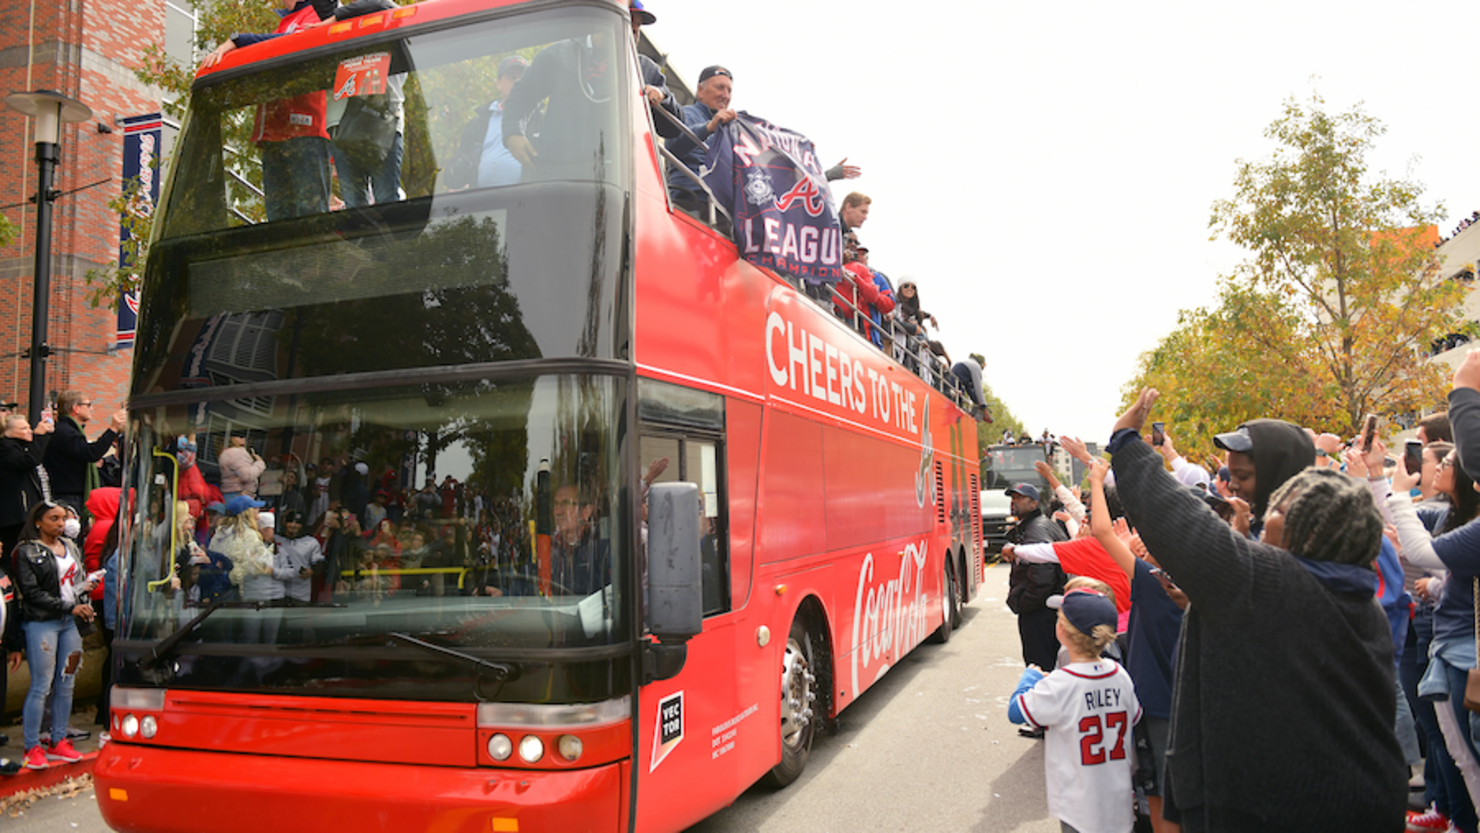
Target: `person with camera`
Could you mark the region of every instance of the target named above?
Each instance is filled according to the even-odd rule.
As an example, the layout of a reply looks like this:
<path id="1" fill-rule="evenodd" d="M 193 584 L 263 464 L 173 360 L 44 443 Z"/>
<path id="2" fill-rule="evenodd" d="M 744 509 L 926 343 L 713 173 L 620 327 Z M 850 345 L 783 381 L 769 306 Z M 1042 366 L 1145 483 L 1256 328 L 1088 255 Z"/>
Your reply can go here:
<path id="1" fill-rule="evenodd" d="M 93 577 L 83 575 L 82 557 L 75 544 L 62 534 L 68 514 L 63 506 L 45 499 L 30 510 L 14 557 L 15 579 L 22 601 L 21 617 L 31 681 L 23 709 L 24 766 L 33 769 L 46 769 L 50 758 L 71 763 L 82 759 L 67 738 L 76 676 L 83 660 L 82 637 L 78 622 L 90 628 L 96 613 L 86 600 L 95 583 Z M 52 716 L 51 745 L 43 749 L 39 737 L 43 714 L 49 704 Z"/>
<path id="2" fill-rule="evenodd" d="M 49 477 L 41 463 L 55 423 L 43 418 L 34 426 L 29 425 L 24 415 L 12 413 L 4 418 L 4 435 L 0 439 L 0 561 L 8 562 L 12 551 L 17 543 L 28 512 L 34 505 L 50 497 Z"/>
<path id="3" fill-rule="evenodd" d="M 93 415 L 95 403 L 76 390 L 68 390 L 58 396 L 54 432 L 42 458 L 50 479 L 52 499 L 82 513 L 88 493 L 100 483 L 96 465 L 113 447 L 118 436 L 124 428 L 127 413 L 121 409 L 112 415 L 108 429 L 91 442 L 87 440 L 85 430 Z"/>
<path id="4" fill-rule="evenodd" d="M 1157 392 L 1148 387 L 1115 424 L 1109 445 L 1119 498 L 1149 553 L 1189 599 L 1179 644 L 1163 806 L 1164 816 L 1188 831 L 1389 831 L 1402 829 L 1407 798 L 1407 769 L 1394 730 L 1396 690 L 1392 631 L 1375 595 L 1383 522 L 1367 486 L 1339 472 L 1311 467 L 1315 453 L 1304 430 L 1269 419 L 1247 423 L 1246 444 L 1222 434 L 1231 455 L 1254 456 L 1234 481 L 1264 509 L 1262 540 L 1251 540 L 1231 530 L 1201 499 L 1165 471 L 1164 462 L 1140 437 Z M 1282 479 L 1279 465 L 1303 449 L 1305 465 Z M 1273 460 L 1261 456 L 1265 451 L 1285 451 Z"/>
<path id="5" fill-rule="evenodd" d="M 1255 419 L 1239 425 L 1236 430 L 1215 435 L 1213 444 L 1227 452 L 1227 467 L 1229 471 L 1229 486 L 1233 495 L 1247 503 L 1251 511 L 1251 535 L 1257 537 L 1260 532 L 1270 496 L 1289 479 L 1316 462 L 1315 446 L 1308 432 L 1292 423 L 1275 419 Z"/>

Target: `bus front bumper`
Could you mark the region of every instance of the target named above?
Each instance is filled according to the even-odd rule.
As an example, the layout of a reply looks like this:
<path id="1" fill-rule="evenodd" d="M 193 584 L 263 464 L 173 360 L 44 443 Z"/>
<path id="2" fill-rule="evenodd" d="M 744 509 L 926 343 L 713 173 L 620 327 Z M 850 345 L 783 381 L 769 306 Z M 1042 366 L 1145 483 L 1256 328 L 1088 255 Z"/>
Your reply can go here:
<path id="1" fill-rule="evenodd" d="M 118 831 L 253 833 L 352 831 L 436 831 L 440 833 L 534 833 L 540 831 L 616 831 L 625 827 L 625 762 L 573 771 L 479 769 L 217 753 L 114 743 L 100 751 L 94 769 L 98 805 L 106 822 Z"/>

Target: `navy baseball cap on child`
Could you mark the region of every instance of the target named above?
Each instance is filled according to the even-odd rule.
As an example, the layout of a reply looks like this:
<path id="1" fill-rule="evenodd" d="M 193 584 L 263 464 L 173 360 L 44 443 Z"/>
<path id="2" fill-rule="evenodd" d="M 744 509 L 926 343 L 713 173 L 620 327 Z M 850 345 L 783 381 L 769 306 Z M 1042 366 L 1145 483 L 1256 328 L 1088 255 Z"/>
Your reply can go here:
<path id="1" fill-rule="evenodd" d="M 1092 634 L 1096 625 L 1105 625 L 1113 629 L 1117 626 L 1118 616 L 1115 606 L 1103 593 L 1087 588 L 1074 588 L 1061 595 L 1050 596 L 1046 602 L 1047 607 L 1060 609 L 1073 627 L 1086 635 Z"/>

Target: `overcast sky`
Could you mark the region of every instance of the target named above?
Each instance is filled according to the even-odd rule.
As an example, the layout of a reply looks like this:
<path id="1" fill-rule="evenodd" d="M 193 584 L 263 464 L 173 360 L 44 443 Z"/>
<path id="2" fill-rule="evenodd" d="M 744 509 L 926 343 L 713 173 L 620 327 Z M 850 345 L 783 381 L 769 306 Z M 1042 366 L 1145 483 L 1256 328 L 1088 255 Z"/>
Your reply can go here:
<path id="1" fill-rule="evenodd" d="M 1217 276 L 1230 272 L 1245 254 L 1225 241 L 1209 242 L 1208 221 L 1213 200 L 1231 196 L 1236 160 L 1266 158 L 1274 147 L 1262 134 L 1291 96 L 1304 101 L 1317 91 L 1333 112 L 1358 104 L 1388 125 L 1371 168 L 1415 179 L 1447 210 L 1442 235 L 1480 205 L 1480 153 L 1475 153 L 1479 85 L 1474 68 L 1480 9 L 1474 3 L 1252 2 L 1221 6 L 1183 3 L 836 2 L 755 0 L 742 4 L 650 0 L 659 22 L 646 32 L 691 86 L 703 66 L 721 62 L 735 74 L 734 105 L 810 136 L 828 165 L 846 156 L 864 169 L 863 179 L 836 184 L 835 199 L 856 187 L 873 198 L 870 220 L 860 231 L 874 266 L 893 278 L 915 277 L 952 356 L 983 352 L 986 381 L 1036 436 L 1043 428 L 1104 442 L 1138 357 L 1174 328 L 1178 310 L 1213 303 Z"/>

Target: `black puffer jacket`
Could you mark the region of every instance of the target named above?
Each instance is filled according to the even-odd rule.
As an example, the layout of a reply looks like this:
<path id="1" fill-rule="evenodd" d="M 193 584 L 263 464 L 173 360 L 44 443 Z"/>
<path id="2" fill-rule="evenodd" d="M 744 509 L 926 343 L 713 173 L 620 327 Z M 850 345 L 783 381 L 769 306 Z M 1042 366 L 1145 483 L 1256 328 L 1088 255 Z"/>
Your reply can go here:
<path id="1" fill-rule="evenodd" d="M 1008 606 L 1016 614 L 1032 613 L 1043 609 L 1049 596 L 1062 592 L 1068 577 L 1058 563 L 1032 563 L 1017 561 L 1012 566 L 1009 578 Z M 1013 545 L 1065 541 L 1067 536 L 1055 521 L 1043 515 L 1038 508 L 1024 514 L 1017 524 L 1007 535 Z"/>

